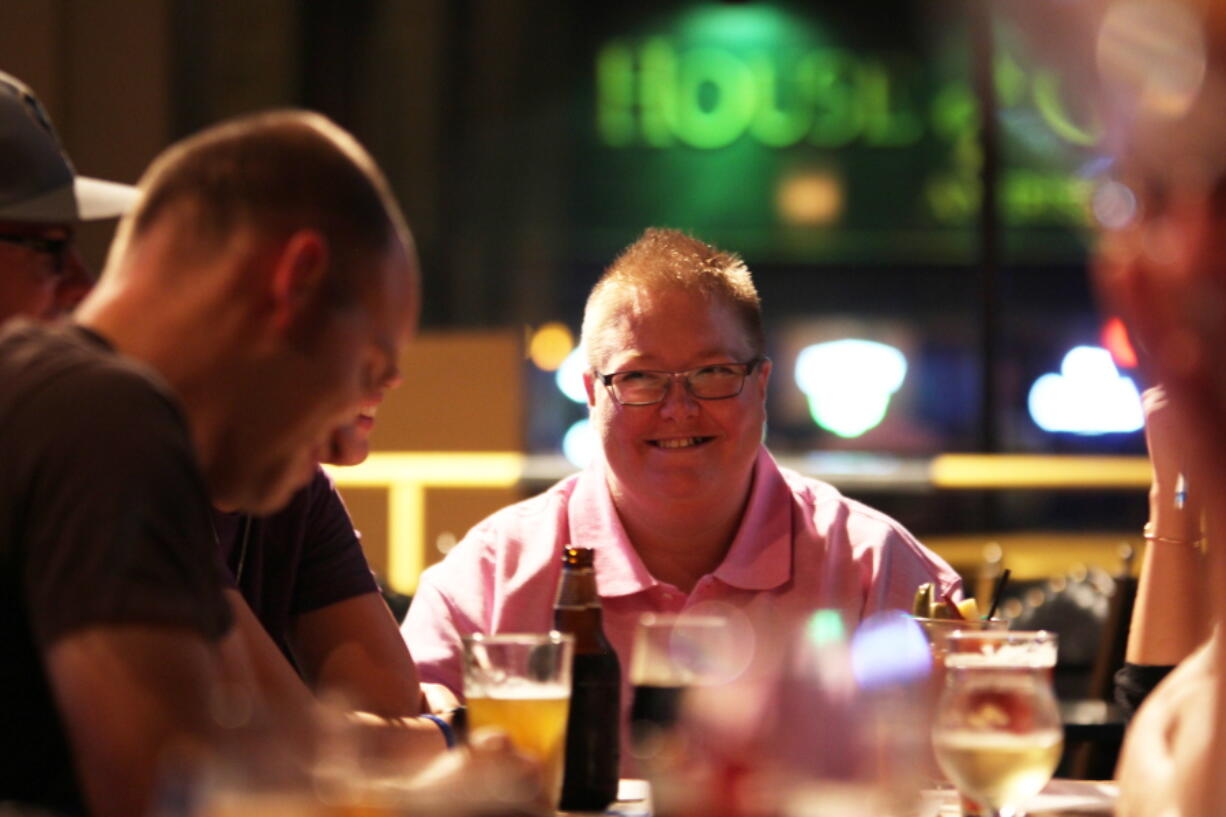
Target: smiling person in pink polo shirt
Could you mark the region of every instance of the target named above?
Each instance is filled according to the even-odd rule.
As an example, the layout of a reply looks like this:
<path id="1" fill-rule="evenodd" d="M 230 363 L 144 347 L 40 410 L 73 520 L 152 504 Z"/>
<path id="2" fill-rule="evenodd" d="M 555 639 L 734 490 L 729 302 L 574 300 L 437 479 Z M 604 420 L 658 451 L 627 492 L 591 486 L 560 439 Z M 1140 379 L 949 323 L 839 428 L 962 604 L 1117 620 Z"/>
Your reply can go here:
<path id="1" fill-rule="evenodd" d="M 568 544 L 592 547 L 606 633 L 628 669 L 634 626 L 642 612 L 678 612 L 716 601 L 743 611 L 761 634 L 815 607 L 838 608 L 853 622 L 877 610 L 909 607 L 919 583 L 934 582 L 941 593 L 960 591 L 958 574 L 890 517 L 843 496 L 832 486 L 779 467 L 762 444 L 771 361 L 765 355 L 760 301 L 748 270 L 739 258 L 674 230 L 650 229 L 610 266 L 588 297 L 582 332 L 589 364 L 585 379 L 592 423 L 599 437 L 601 453 L 585 471 L 564 479 L 543 494 L 501 510 L 477 525 L 442 561 L 425 572 L 402 630 L 423 678 L 461 692 L 461 636 L 474 632 L 549 630 L 562 548 Z"/>

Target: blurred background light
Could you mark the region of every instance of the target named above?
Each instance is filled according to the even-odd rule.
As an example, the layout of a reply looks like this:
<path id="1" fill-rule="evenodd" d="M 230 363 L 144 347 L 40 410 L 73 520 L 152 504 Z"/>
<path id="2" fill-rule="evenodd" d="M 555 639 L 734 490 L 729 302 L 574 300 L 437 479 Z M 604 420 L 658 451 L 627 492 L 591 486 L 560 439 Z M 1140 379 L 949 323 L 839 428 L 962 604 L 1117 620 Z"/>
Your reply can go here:
<path id="1" fill-rule="evenodd" d="M 805 634 L 810 643 L 816 646 L 842 642 L 846 636 L 846 630 L 841 611 L 830 609 L 819 609 L 812 614 L 806 626 Z"/>
<path id="2" fill-rule="evenodd" d="M 784 175 L 780 180 L 776 194 L 776 204 L 780 217 L 785 223 L 798 226 L 824 226 L 836 221 L 843 209 L 844 198 L 843 185 L 835 175 L 825 171 L 804 171 Z"/>
<path id="3" fill-rule="evenodd" d="M 541 326 L 531 333 L 528 349 L 529 357 L 536 366 L 545 371 L 554 371 L 558 369 L 574 349 L 573 335 L 567 326 L 559 322 L 549 322 Z"/>
<path id="4" fill-rule="evenodd" d="M 819 426 L 837 435 L 847 438 L 857 437 L 876 426 L 883 420 L 888 409 L 890 398 L 901 386 L 907 371 L 906 357 L 897 348 L 878 342 L 859 339 L 844 339 L 808 346 L 798 354 L 795 371 L 796 383 L 807 397 L 811 416 Z"/>
<path id="5" fill-rule="evenodd" d="M 1189 111 L 1200 91 L 1205 78 L 1207 58 L 1205 36 L 1200 22 L 1189 7 L 1166 0 L 1134 0 L 1115 4 L 1106 12 L 1098 35 L 1096 53 L 1099 70 L 1106 82 L 1127 94 L 1143 113 L 1162 118 L 1179 118 Z"/>
<path id="6" fill-rule="evenodd" d="M 555 380 L 558 389 L 569 399 L 578 403 L 587 403 L 587 396 L 583 381 L 583 374 L 587 367 L 585 352 L 581 346 L 574 348 L 557 369 Z"/>
<path id="7" fill-rule="evenodd" d="M 583 419 L 572 424 L 565 434 L 562 441 L 562 451 L 567 460 L 579 468 L 586 468 L 595 453 L 596 443 L 594 434 L 587 419 Z"/>
<path id="8" fill-rule="evenodd" d="M 788 26 L 797 23 L 772 3 L 707 3 L 694 6 L 679 22 L 678 30 L 683 37 L 697 41 L 717 42 L 727 46 L 760 46 L 773 44 L 787 33 Z"/>
<path id="9" fill-rule="evenodd" d="M 1111 230 L 1121 229 L 1133 222 L 1137 212 L 1137 200 L 1132 190 L 1126 185 L 1117 181 L 1109 181 L 1097 187 L 1092 195 L 1091 206 L 1096 220 L 1105 228 Z"/>
<path id="10" fill-rule="evenodd" d="M 1028 401 L 1031 417 L 1038 426 L 1046 431 L 1088 435 L 1135 432 L 1143 427 L 1143 418 L 1139 392 L 1131 378 L 1120 375 L 1108 350 L 1099 347 L 1079 346 L 1069 351 L 1063 359 L 1060 373 L 1049 373 L 1038 378 L 1030 390 Z"/>
<path id="11" fill-rule="evenodd" d="M 1042 119 L 1055 135 L 1071 144 L 1083 147 L 1091 147 L 1098 143 L 1101 136 L 1100 130 L 1097 124 L 1087 126 L 1075 122 L 1068 110 L 1061 93 L 1060 76 L 1053 71 L 1044 69 L 1035 73 L 1033 81 L 1033 98 L 1035 107 Z"/>
<path id="12" fill-rule="evenodd" d="M 1127 368 L 1137 368 L 1138 360 L 1123 322 L 1119 317 L 1111 317 L 1103 325 L 1100 339 L 1102 344 L 1110 353 L 1113 360 L 1118 367 Z"/>
<path id="13" fill-rule="evenodd" d="M 872 689 L 883 685 L 918 681 L 928 676 L 932 666 L 932 652 L 922 631 L 914 619 L 900 611 L 883 611 L 863 620 L 852 638 L 851 651 L 852 672 L 859 686 L 865 689 Z"/>

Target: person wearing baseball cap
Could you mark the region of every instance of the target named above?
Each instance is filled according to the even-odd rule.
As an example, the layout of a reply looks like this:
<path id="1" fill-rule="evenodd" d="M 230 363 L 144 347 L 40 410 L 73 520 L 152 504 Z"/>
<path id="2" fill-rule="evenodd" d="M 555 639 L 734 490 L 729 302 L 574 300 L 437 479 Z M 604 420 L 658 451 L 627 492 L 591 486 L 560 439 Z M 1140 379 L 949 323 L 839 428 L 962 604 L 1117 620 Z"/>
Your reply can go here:
<path id="1" fill-rule="evenodd" d="M 69 311 L 86 293 L 94 281 L 73 246 L 74 226 L 79 222 L 119 217 L 140 197 L 136 187 L 78 175 L 63 149 L 49 117 L 32 90 L 17 78 L 0 71 L 0 323 L 18 315 L 47 320 Z"/>

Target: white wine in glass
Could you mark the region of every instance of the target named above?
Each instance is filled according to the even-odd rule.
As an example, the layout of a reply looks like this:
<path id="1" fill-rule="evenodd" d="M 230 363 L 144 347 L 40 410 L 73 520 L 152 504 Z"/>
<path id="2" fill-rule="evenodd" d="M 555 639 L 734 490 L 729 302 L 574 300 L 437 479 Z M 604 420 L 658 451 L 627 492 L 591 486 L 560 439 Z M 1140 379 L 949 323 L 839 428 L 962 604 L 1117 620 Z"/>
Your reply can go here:
<path id="1" fill-rule="evenodd" d="M 999 633 L 959 633 L 950 637 L 950 650 L 946 655 L 946 686 L 938 705 L 933 731 L 933 746 L 940 767 L 962 794 L 985 808 L 991 817 L 1012 817 L 1020 804 L 1037 794 L 1049 781 L 1059 761 L 1063 744 L 1063 731 L 1050 679 L 1055 660 L 1055 635 L 1044 632 Z"/>

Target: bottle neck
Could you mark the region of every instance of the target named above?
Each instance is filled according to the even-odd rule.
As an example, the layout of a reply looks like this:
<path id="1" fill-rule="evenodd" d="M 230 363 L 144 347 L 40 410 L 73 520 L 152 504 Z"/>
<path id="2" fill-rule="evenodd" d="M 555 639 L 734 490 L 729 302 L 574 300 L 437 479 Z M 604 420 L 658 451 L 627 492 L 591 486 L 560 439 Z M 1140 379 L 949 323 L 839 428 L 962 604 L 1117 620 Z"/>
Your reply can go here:
<path id="1" fill-rule="evenodd" d="M 555 608 L 589 608 L 593 607 L 599 610 L 601 606 L 599 597 L 597 593 L 594 570 L 587 568 L 564 568 L 561 579 L 559 583 L 557 596 L 555 602 Z"/>
<path id="2" fill-rule="evenodd" d="M 611 649 L 603 632 L 602 609 L 596 589 L 594 571 L 589 568 L 564 568 L 554 608 L 554 627 L 561 631 L 575 635 L 575 649 L 578 654 Z"/>

